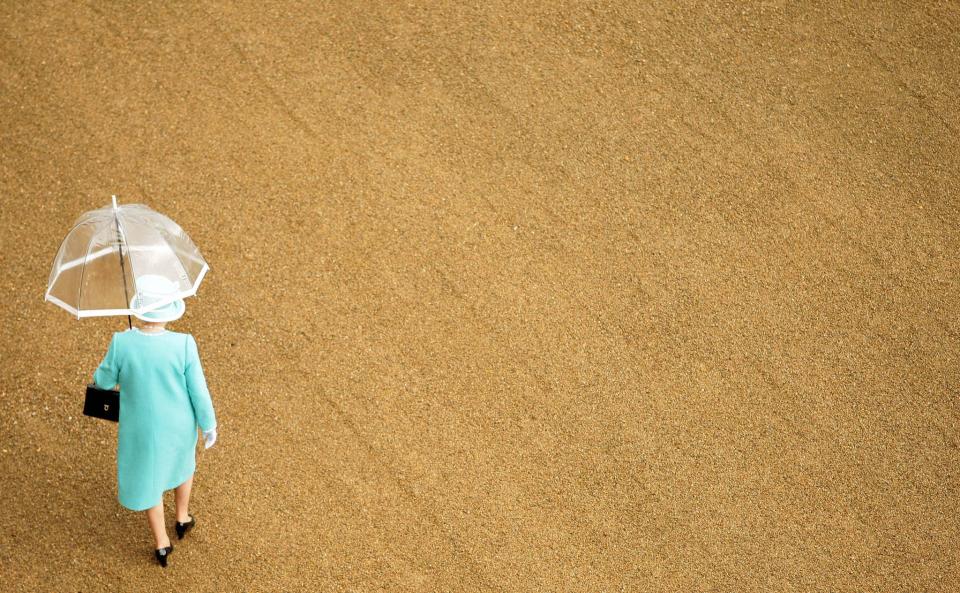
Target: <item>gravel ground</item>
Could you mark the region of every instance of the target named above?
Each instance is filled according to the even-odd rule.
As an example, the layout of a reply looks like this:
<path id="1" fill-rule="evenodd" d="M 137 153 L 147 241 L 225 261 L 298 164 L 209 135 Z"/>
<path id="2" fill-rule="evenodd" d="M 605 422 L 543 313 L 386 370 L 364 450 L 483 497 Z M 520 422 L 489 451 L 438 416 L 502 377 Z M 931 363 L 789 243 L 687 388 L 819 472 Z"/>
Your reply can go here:
<path id="1" fill-rule="evenodd" d="M 958 492 L 960 220 L 960 7 L 950 2 L 788 7 L 782 2 L 329 2 L 0 3 L 0 328 L 0 476 L 0 590 L 6 592 L 610 591 L 956 591 L 960 583 Z M 196 335 L 220 420 L 220 442 L 199 455 L 193 506 L 199 525 L 162 571 L 154 564 L 146 519 L 116 503 L 115 426 L 81 416 L 82 389 L 123 319 L 76 320 L 42 299 L 52 256 L 76 215 L 108 203 L 111 194 L 164 211 L 188 230 L 212 268 L 176 329 Z"/>

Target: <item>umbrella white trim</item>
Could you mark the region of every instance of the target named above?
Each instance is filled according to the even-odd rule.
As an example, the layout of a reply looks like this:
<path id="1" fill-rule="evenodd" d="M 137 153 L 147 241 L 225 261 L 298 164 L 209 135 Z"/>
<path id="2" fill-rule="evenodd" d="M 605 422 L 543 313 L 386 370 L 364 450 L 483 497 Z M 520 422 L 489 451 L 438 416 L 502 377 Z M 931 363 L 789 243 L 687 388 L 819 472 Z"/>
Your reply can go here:
<path id="1" fill-rule="evenodd" d="M 150 306 L 139 309 L 125 308 L 127 309 L 97 309 L 80 311 L 58 298 L 50 294 L 49 291 L 45 293 L 45 300 L 54 303 L 77 317 L 78 319 L 91 317 L 112 316 L 132 315 L 135 313 L 143 313 L 148 312 L 166 305 L 174 301 L 195 295 L 203 278 L 209 270 L 209 265 L 205 264 L 193 285 L 189 290 L 179 292 L 171 298 L 162 300 Z"/>
<path id="2" fill-rule="evenodd" d="M 87 311 L 79 311 L 65 302 L 58 298 L 48 294 L 44 299 L 63 308 L 78 318 L 102 316 L 118 316 L 131 314 L 129 309 L 102 309 Z"/>

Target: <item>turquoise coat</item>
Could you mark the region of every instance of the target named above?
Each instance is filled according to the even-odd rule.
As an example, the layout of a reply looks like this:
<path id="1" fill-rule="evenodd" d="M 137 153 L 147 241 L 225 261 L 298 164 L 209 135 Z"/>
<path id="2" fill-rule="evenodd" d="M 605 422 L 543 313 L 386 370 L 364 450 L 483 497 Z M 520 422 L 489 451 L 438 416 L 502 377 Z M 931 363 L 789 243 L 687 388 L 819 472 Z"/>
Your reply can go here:
<path id="1" fill-rule="evenodd" d="M 196 342 L 190 334 L 165 331 L 153 335 L 133 329 L 114 334 L 104 359 L 94 374 L 94 381 L 99 387 L 108 389 L 120 384 L 120 406 L 117 453 L 118 499 L 123 506 L 136 511 L 148 509 L 161 503 L 163 492 L 178 486 L 191 477 L 195 469 L 195 454 L 198 437 L 197 428 L 206 431 L 216 427 L 215 414 L 200 362 Z"/>

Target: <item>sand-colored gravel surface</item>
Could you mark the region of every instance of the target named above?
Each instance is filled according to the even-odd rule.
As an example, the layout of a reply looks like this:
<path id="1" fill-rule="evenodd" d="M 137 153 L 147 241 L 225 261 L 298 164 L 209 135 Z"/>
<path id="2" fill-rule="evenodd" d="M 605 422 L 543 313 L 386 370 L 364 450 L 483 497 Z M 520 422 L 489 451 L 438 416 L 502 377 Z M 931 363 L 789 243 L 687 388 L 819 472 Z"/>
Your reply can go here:
<path id="1" fill-rule="evenodd" d="M 282 2 L 0 2 L 0 367 L 0 588 L 1 592 L 562 591 L 788 592 L 957 591 L 960 586 L 960 316 L 960 4 L 907 1 L 843 8 L 779 2 Z M 199 456 L 193 508 L 200 523 L 162 571 L 153 561 L 146 519 L 116 503 L 115 425 L 81 416 L 82 390 L 123 318 L 79 320 L 41 299 L 58 243 L 78 215 L 110 201 L 148 203 L 178 221 L 198 244 L 212 269 L 176 329 L 196 335 L 220 421 L 220 442 Z"/>

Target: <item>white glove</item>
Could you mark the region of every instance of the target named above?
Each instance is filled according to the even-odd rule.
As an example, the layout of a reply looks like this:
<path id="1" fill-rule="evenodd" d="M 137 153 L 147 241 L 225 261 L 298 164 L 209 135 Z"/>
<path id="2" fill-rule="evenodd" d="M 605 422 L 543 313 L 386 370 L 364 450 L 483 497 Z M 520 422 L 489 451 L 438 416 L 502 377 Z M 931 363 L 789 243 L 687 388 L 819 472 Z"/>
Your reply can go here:
<path id="1" fill-rule="evenodd" d="M 216 442 L 217 436 L 217 432 L 216 427 L 202 433 L 203 435 L 205 445 L 204 446 L 205 449 L 209 449 Z"/>

